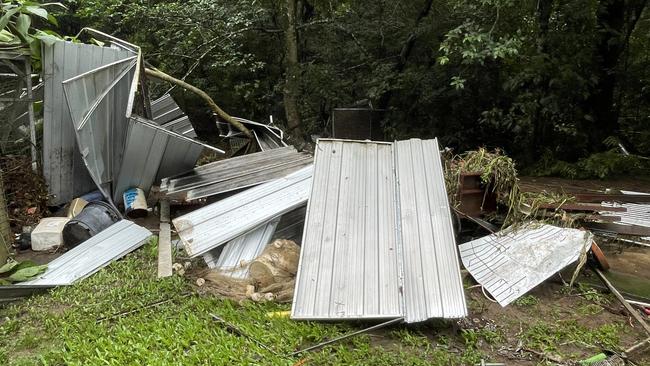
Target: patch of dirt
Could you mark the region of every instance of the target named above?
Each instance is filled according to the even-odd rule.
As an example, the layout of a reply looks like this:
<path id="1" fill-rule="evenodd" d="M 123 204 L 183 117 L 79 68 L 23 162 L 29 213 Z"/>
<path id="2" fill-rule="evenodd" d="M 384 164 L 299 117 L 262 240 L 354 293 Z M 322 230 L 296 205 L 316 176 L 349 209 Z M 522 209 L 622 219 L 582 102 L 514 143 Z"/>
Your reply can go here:
<path id="1" fill-rule="evenodd" d="M 34 172 L 31 167 L 31 161 L 28 156 L 16 155 L 8 155 L 0 157 L 0 167 L 4 184 L 5 194 L 7 205 L 7 209 L 10 220 L 10 225 L 13 233 L 22 233 L 22 226 L 35 226 L 44 217 L 49 215 L 47 204 L 48 200 L 47 186 L 43 177 L 40 173 Z"/>

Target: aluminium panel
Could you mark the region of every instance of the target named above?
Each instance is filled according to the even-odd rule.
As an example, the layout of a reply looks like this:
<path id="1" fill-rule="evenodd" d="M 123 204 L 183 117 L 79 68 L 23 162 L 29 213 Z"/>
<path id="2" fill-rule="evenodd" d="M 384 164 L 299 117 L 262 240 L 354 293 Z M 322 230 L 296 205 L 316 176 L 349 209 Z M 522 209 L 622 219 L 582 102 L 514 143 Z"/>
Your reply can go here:
<path id="1" fill-rule="evenodd" d="M 608 202 L 604 202 L 601 204 L 605 207 L 620 208 L 624 208 L 628 211 L 622 212 L 602 211 L 599 215 L 608 216 L 616 216 L 621 217 L 620 224 L 627 225 L 634 225 L 646 227 L 650 227 L 650 204 L 620 203 Z"/>
<path id="2" fill-rule="evenodd" d="M 180 108 L 174 100 L 170 94 L 166 94 L 151 102 L 151 106 L 152 118 L 157 124 L 163 125 L 176 119 L 184 116 L 184 112 Z"/>
<path id="3" fill-rule="evenodd" d="M 467 311 L 460 273 L 460 266 L 451 223 L 451 214 L 446 192 L 437 141 L 415 139 L 390 143 L 365 141 L 320 139 L 316 148 L 314 180 L 306 214 L 301 255 L 291 315 L 293 319 L 315 320 L 401 318 L 410 323 L 418 322 L 433 318 L 459 318 L 467 315 Z"/>
<path id="4" fill-rule="evenodd" d="M 285 213 L 305 204 L 309 195 L 313 166 L 310 165 L 282 178 L 249 189 L 174 219 L 173 223 L 179 236 L 183 243 L 189 257 L 194 257 L 203 254 Z"/>
<path id="5" fill-rule="evenodd" d="M 63 81 L 63 90 L 67 101 L 79 148 L 85 164 L 95 183 L 107 199 L 112 199 L 111 185 L 116 181 L 119 172 L 128 124 L 125 107 L 129 102 L 130 95 L 129 88 L 136 73 L 136 55 L 125 60 L 120 60 Z"/>
<path id="6" fill-rule="evenodd" d="M 155 182 L 159 182 L 163 178 L 187 171 L 193 168 L 203 151 L 203 146 L 187 141 L 178 139 L 171 137 L 167 143 L 160 166 L 157 173 Z M 167 129 L 193 139 L 197 137 L 195 132 L 187 116 L 181 116 L 181 117 L 162 126 Z"/>
<path id="7" fill-rule="evenodd" d="M 190 172 L 186 174 L 164 178 L 161 188 L 171 193 L 184 191 L 200 187 L 221 180 L 229 179 L 240 175 L 242 169 L 250 169 L 255 170 L 271 164 L 275 161 L 282 159 L 295 154 L 296 150 L 292 147 L 289 147 L 281 149 L 277 149 L 271 152 L 261 152 L 239 156 L 214 162 L 196 167 Z"/>
<path id="8" fill-rule="evenodd" d="M 307 207 L 302 246 L 291 315 L 293 319 L 313 320 L 372 319 L 398 318 L 403 316 L 398 262 L 399 258 L 395 218 L 397 207 L 392 144 L 371 142 L 326 140 L 320 139 L 317 144 L 315 158 L 313 185 Z"/>
<path id="9" fill-rule="evenodd" d="M 395 164 L 398 188 L 399 212 L 398 218 L 402 257 L 404 305 L 405 322 L 418 322 L 433 318 L 461 318 L 468 314 L 460 272 L 460 266 L 451 217 L 451 211 L 445 186 L 443 169 L 437 139 L 429 140 L 412 139 L 394 142 Z"/>
<path id="10" fill-rule="evenodd" d="M 253 230 L 230 241 L 225 245 L 208 252 L 203 255 L 204 260 L 209 268 L 219 270 L 221 274 L 235 278 L 243 279 L 248 277 L 249 273 L 249 269 L 248 265 L 261 254 L 265 247 L 269 244 L 281 218 L 276 218 Z"/>
<path id="11" fill-rule="evenodd" d="M 70 285 L 91 275 L 112 262 L 120 258 L 143 245 L 153 235 L 150 231 L 127 220 L 121 220 L 65 253 L 49 263 L 46 271 L 36 279 L 16 284 L 22 286 L 44 285 L 53 286 Z"/>
<path id="12" fill-rule="evenodd" d="M 501 306 L 506 306 L 535 287 L 551 276 L 579 258 L 582 252 L 588 250 L 593 240 L 593 236 L 590 232 L 573 229 L 561 228 L 549 225 L 530 224 L 522 227 L 512 228 L 460 245 L 459 247 L 463 264 L 477 282 L 485 287 Z"/>
<path id="13" fill-rule="evenodd" d="M 131 57 L 136 54 L 125 50 L 63 41 L 57 41 L 50 45 L 43 44 L 42 56 L 44 91 L 43 156 L 43 171 L 51 198 L 50 203 L 54 205 L 65 203 L 82 194 L 97 189 L 86 168 L 76 143 L 75 133 L 70 114 L 64 95 L 62 82 L 70 78 L 104 65 Z"/>
<path id="14" fill-rule="evenodd" d="M 152 185 L 161 162 L 168 142 L 171 137 L 167 134 L 160 130 L 154 129 L 132 118 L 129 122 L 127 136 L 122 163 L 119 169 L 113 193 L 113 198 L 114 202 L 121 202 L 123 193 L 128 189 L 134 187 L 140 188 L 147 194 Z"/>

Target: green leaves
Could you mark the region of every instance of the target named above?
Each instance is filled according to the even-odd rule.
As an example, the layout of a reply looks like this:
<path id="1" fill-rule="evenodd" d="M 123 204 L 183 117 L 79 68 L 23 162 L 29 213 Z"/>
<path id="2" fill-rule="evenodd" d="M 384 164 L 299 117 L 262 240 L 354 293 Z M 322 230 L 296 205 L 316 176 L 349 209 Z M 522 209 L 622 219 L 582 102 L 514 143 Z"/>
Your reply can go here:
<path id="1" fill-rule="evenodd" d="M 22 13 L 18 15 L 16 22 L 16 29 L 25 37 L 29 36 L 28 35 L 28 31 L 31 24 L 31 18 L 26 14 Z"/>
<path id="2" fill-rule="evenodd" d="M 16 282 L 22 282 L 30 280 L 46 271 L 48 265 L 38 265 L 31 261 L 26 261 L 20 262 L 10 259 L 7 263 L 0 268 L 0 284 L 4 284 L 4 285 Z"/>

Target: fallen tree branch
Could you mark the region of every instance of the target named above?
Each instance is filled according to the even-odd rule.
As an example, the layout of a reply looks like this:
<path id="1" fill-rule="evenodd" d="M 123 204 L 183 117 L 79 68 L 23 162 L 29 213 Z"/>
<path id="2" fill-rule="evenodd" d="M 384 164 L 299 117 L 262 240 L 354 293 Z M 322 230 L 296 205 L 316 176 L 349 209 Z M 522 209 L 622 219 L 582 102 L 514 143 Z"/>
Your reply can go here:
<path id="1" fill-rule="evenodd" d="M 242 124 L 220 108 L 206 92 L 182 80 L 173 77 L 159 70 L 155 69 L 145 68 L 146 75 L 155 78 L 171 83 L 196 94 L 202 98 L 208 105 L 213 112 L 222 119 L 234 126 L 237 129 L 246 135 L 250 139 L 254 139 L 251 131 Z"/>

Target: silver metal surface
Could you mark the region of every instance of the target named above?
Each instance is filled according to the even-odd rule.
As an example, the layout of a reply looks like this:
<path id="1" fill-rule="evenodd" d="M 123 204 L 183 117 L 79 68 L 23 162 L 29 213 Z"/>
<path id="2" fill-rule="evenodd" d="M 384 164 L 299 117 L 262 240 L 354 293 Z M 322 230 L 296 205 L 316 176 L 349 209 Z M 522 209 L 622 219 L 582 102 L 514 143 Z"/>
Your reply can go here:
<path id="1" fill-rule="evenodd" d="M 283 177 L 312 163 L 313 159 L 310 155 L 296 152 L 292 146 L 268 151 L 245 155 L 208 164 L 195 168 L 192 173 L 181 177 L 162 179 L 161 190 L 171 194 L 182 192 L 187 192 L 186 199 L 191 200 L 232 191 L 260 184 Z"/>
<path id="2" fill-rule="evenodd" d="M 203 257 L 208 267 L 219 270 L 222 274 L 230 277 L 243 279 L 248 277 L 249 271 L 248 264 L 260 255 L 264 249 L 270 242 L 280 220 L 278 217 L 269 222 L 235 239 L 230 241 L 225 245 L 204 254 Z"/>
<path id="3" fill-rule="evenodd" d="M 393 143 L 362 141 L 320 139 L 316 148 L 314 179 L 307 210 L 300 261 L 291 315 L 293 319 L 355 319 L 404 318 L 408 322 L 417 322 L 432 318 L 459 318 L 467 314 L 450 214 L 437 144 L 435 140 L 412 140 Z"/>
<path id="4" fill-rule="evenodd" d="M 433 318 L 460 318 L 468 315 L 460 272 L 460 266 L 451 217 L 451 213 L 444 181 L 444 174 L 437 139 L 431 140 L 410 139 L 405 141 L 399 141 L 394 144 L 395 165 L 398 188 L 399 215 L 398 219 L 402 257 L 404 313 L 406 323 L 418 322 Z"/>
<path id="5" fill-rule="evenodd" d="M 577 260 L 583 250 L 587 250 L 593 239 L 593 235 L 587 231 L 561 228 L 549 225 L 532 225 L 514 229 L 510 229 L 459 245 L 463 264 L 477 282 L 485 287 L 501 306 L 506 306 L 571 263 Z"/>
<path id="6" fill-rule="evenodd" d="M 128 125 L 128 129 L 122 162 L 117 171 L 117 175 L 112 195 L 114 202 L 120 202 L 123 192 L 130 188 L 137 187 L 148 192 L 153 183 L 162 160 L 167 145 L 170 138 L 168 134 L 161 130 L 154 129 L 149 126 L 131 118 Z"/>
<path id="7" fill-rule="evenodd" d="M 306 206 L 302 206 L 287 213 L 282 216 L 280 221 L 272 238 L 273 239 L 284 239 L 291 240 L 300 245 L 302 242 L 302 238 L 306 213 Z"/>
<path id="8" fill-rule="evenodd" d="M 159 182 L 162 178 L 188 171 L 194 167 L 203 150 L 203 146 L 174 138 L 170 138 L 167 143 L 155 180 Z M 170 95 L 167 94 L 152 102 L 152 112 L 154 121 L 168 130 L 172 131 L 193 139 L 197 136 L 189 119 L 183 112 Z"/>
<path id="9" fill-rule="evenodd" d="M 44 88 L 43 158 L 43 171 L 48 187 L 48 191 L 51 196 L 51 204 L 56 205 L 64 203 L 82 194 L 96 189 L 77 147 L 74 129 L 69 109 L 63 91 L 63 81 L 113 62 L 133 57 L 137 54 L 127 50 L 61 41 L 58 41 L 51 45 L 43 45 L 42 57 Z"/>
<path id="10" fill-rule="evenodd" d="M 622 207 L 628 210 L 625 212 L 616 212 L 606 211 L 600 212 L 600 215 L 605 216 L 616 216 L 622 219 L 616 224 L 629 225 L 635 225 L 647 227 L 650 227 L 650 204 L 620 203 L 604 202 L 601 204 L 605 207 Z"/>
<path id="11" fill-rule="evenodd" d="M 150 231 L 127 220 L 121 220 L 102 231 L 96 235 L 70 250 L 48 264 L 48 268 L 44 274 L 33 280 L 15 284 L 21 286 L 46 285 L 53 286 L 70 285 L 93 274 L 113 261 L 122 257 L 143 245 L 153 235 Z"/>
<path id="12" fill-rule="evenodd" d="M 399 256 L 395 222 L 397 210 L 393 161 L 393 146 L 389 143 L 338 141 L 320 139 L 316 148 L 313 184 L 308 205 L 299 267 L 291 315 L 292 319 L 373 319 L 402 317 L 402 297 L 400 289 L 398 263 Z"/>
<path id="13" fill-rule="evenodd" d="M 126 106 L 130 97 L 129 88 L 136 73 L 136 56 L 111 63 L 63 81 L 63 89 L 67 101 L 81 154 L 85 164 L 94 182 L 107 199 L 112 199 L 112 185 L 117 179 L 122 161 L 128 125 L 128 120 L 126 116 Z"/>
<path id="14" fill-rule="evenodd" d="M 177 119 L 184 116 L 184 112 L 180 108 L 174 100 L 171 95 L 166 94 L 161 97 L 151 102 L 152 119 L 157 123 L 161 125 L 164 125 Z"/>
<path id="15" fill-rule="evenodd" d="M 244 191 L 174 219 L 173 223 L 179 236 L 183 243 L 189 257 L 194 257 L 203 254 L 273 219 L 302 205 L 307 201 L 313 168 L 311 165 L 284 177 Z"/>

